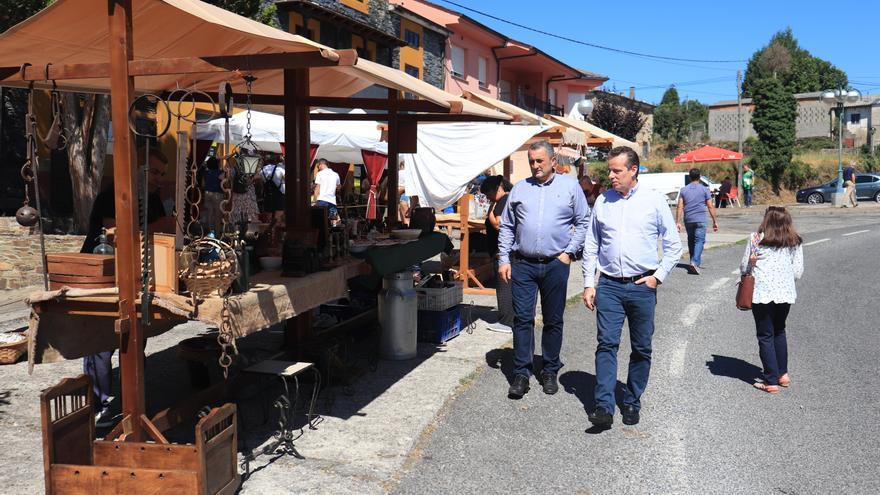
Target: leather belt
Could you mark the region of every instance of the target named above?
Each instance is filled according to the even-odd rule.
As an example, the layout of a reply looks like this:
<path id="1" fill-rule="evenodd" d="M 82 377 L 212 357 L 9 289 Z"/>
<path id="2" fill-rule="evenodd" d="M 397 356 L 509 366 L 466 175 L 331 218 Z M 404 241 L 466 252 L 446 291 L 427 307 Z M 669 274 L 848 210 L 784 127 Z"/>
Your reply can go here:
<path id="1" fill-rule="evenodd" d="M 549 263 L 558 258 L 561 253 L 552 256 L 546 257 L 530 257 L 524 256 L 518 253 L 516 253 L 517 259 L 525 261 L 532 263 L 540 264 L 544 264 Z"/>
<path id="2" fill-rule="evenodd" d="M 601 277 L 617 282 L 622 283 L 633 283 L 638 280 L 644 277 L 653 275 L 657 270 L 650 270 L 641 274 L 629 277 L 616 277 L 601 273 Z"/>

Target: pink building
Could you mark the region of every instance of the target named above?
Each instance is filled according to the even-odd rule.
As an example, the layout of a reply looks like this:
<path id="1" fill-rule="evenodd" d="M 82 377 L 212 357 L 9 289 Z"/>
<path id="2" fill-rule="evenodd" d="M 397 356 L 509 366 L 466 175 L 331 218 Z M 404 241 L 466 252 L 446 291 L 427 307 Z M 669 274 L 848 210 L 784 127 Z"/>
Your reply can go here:
<path id="1" fill-rule="evenodd" d="M 462 14 L 425 0 L 388 0 L 392 3 L 444 27 L 451 32 L 447 39 L 445 66 L 445 90 L 454 94 L 461 94 L 465 91 L 481 92 L 541 115 L 546 113 L 559 115 L 568 114 L 574 105 L 585 98 L 587 93 L 601 85 L 608 77 L 572 67 L 532 46 L 516 41 Z"/>

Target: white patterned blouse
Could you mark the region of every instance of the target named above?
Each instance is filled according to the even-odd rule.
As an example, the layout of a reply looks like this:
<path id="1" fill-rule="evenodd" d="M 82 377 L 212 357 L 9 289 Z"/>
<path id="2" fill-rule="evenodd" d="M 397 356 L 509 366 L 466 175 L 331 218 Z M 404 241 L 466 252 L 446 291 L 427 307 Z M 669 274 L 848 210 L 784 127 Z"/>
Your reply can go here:
<path id="1" fill-rule="evenodd" d="M 758 261 L 751 271 L 756 280 L 752 300 L 753 304 L 766 304 L 771 302 L 793 304 L 796 300 L 795 280 L 800 279 L 804 269 L 802 245 L 791 248 L 782 248 L 759 246 L 764 234 L 752 234 L 752 238 L 758 241 L 757 253 Z M 752 247 L 751 241 L 746 247 L 741 263 L 740 269 L 741 273 L 745 273 L 748 265 Z"/>

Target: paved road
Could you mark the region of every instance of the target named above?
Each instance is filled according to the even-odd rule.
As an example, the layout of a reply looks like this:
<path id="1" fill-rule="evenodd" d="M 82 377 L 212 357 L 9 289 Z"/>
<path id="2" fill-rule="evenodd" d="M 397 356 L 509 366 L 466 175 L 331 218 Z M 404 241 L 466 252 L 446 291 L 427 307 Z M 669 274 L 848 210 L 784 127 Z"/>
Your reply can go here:
<path id="1" fill-rule="evenodd" d="M 704 255 L 705 274 L 691 277 L 679 269 L 660 289 L 651 381 L 643 400 L 642 422 L 633 428 L 623 426 L 617 413 L 613 430 L 593 434 L 584 409 L 591 408 L 594 380 L 595 317 L 578 304 L 568 307 L 560 394 L 546 397 L 536 385 L 520 402 L 506 399 L 512 351 L 503 348 L 487 353 L 487 370 L 451 404 L 419 452 L 419 459 L 397 487 L 399 493 L 562 493 L 617 494 L 717 493 L 772 494 L 880 494 L 880 420 L 880 376 L 877 372 L 876 350 L 880 344 L 877 328 L 877 247 L 880 242 L 880 224 L 874 214 L 862 216 L 856 227 L 839 228 L 843 223 L 821 215 L 817 222 L 811 210 L 803 217 L 814 217 L 805 246 L 806 273 L 799 285 L 799 298 L 789 317 L 790 369 L 793 385 L 774 397 L 751 388 L 760 366 L 751 314 L 733 308 L 734 283 L 743 245 L 711 250 Z M 627 342 L 619 350 L 622 363 L 629 352 Z M 623 365 L 618 379 L 626 381 Z"/>

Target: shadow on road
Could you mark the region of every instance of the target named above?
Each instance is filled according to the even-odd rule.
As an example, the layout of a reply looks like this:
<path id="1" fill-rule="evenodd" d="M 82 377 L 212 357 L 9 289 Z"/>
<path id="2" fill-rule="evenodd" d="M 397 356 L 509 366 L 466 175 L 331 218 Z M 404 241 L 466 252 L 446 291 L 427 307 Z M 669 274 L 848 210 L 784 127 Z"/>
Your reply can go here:
<path id="1" fill-rule="evenodd" d="M 735 378 L 747 383 L 751 384 L 760 376 L 761 368 L 741 359 L 725 356 L 716 355 L 712 354 L 712 360 L 706 362 L 706 366 L 713 375 Z"/>
<path id="2" fill-rule="evenodd" d="M 496 348 L 487 352 L 485 356 L 486 362 L 489 367 L 495 369 L 500 369 L 505 376 L 509 384 L 512 383 L 514 376 L 514 365 L 513 360 L 514 356 L 514 352 L 512 348 Z M 539 375 L 543 365 L 542 356 L 538 355 L 533 355 L 533 361 L 532 369 L 535 370 L 532 375 Z"/>

